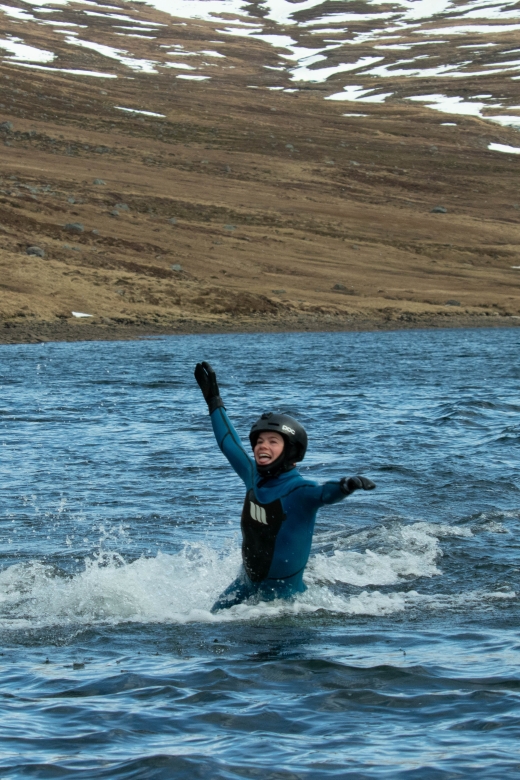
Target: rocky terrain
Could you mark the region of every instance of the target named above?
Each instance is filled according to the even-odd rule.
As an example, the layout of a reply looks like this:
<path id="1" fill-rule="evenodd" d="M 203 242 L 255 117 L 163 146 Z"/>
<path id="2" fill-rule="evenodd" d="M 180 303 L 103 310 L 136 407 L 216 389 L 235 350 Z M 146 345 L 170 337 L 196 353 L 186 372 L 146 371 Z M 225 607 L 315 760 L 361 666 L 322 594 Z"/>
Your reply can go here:
<path id="1" fill-rule="evenodd" d="M 390 31 L 376 36 L 365 3 L 336 3 L 334 13 L 347 9 L 360 15 L 345 41 L 345 25 L 310 32 L 302 10 L 298 30 L 268 21 L 262 3 L 244 6 L 244 17 L 182 18 L 139 2 L 77 3 L 38 7 L 13 0 L 0 13 L 4 29 L 0 43 L 0 342 L 124 338 L 157 333 L 520 325 L 520 134 L 498 105 L 520 112 L 520 66 L 507 73 L 495 63 L 505 63 L 515 45 L 520 52 L 520 25 L 493 23 L 478 54 L 468 66 L 463 49 L 482 45 L 482 33 L 466 34 L 457 54 L 454 39 L 417 43 L 416 30 Z M 461 63 L 456 79 L 440 72 L 402 73 L 399 47 L 413 46 L 417 60 L 434 55 L 437 63 Z M 280 45 L 289 31 L 300 49 L 327 49 L 316 68 L 295 59 L 299 51 Z M 348 64 L 381 62 L 382 41 L 387 40 L 383 72 L 351 75 Z M 445 94 L 456 105 L 476 107 L 447 114 L 427 106 Z M 262 26 L 258 36 L 248 34 L 255 19 Z M 384 18 L 392 4 L 376 6 Z M 270 31 L 281 40 L 267 41 Z"/>

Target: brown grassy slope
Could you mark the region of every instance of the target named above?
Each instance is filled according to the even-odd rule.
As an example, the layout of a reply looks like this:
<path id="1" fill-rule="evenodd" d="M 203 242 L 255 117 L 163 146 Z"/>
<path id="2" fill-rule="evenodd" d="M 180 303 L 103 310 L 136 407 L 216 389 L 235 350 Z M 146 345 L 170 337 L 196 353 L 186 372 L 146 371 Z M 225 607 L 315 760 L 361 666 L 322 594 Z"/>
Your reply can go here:
<path id="1" fill-rule="evenodd" d="M 0 339 L 6 341 L 43 337 L 80 338 L 92 332 L 92 322 L 109 336 L 124 325 L 129 333 L 199 329 L 345 328 L 502 322 L 518 325 L 520 266 L 519 157 L 486 150 L 490 141 L 517 144 L 518 133 L 474 118 L 457 118 L 458 128 L 441 126 L 446 116 L 400 99 L 370 106 L 324 100 L 323 86 L 290 94 L 246 87 L 273 54 L 262 42 L 231 39 L 220 45 L 233 69 L 220 68 L 218 78 L 196 83 L 175 79 L 176 71 L 162 69 L 158 74 L 131 74 L 114 60 L 109 64 L 117 79 L 98 79 L 40 71 L 5 63 L 1 66 L 3 105 L 0 120 L 13 123 L 0 129 L 2 160 L 0 183 Z M 181 40 L 203 48 L 215 33 L 207 23 L 172 28 L 167 16 L 146 8 L 146 14 L 167 24 L 160 34 L 166 42 Z M 107 71 L 107 58 L 81 48 L 72 62 L 69 48 L 60 55 L 59 66 Z M 34 24 L 39 46 L 59 51 L 59 40 L 45 40 L 46 31 Z M 165 114 L 166 118 L 140 116 L 115 109 L 122 105 Z M 72 319 L 72 310 L 95 315 L 88 323 Z M 45 258 L 25 254 L 28 246 L 43 248 Z M 64 229 L 66 223 L 81 223 L 81 233 Z M 370 117 L 344 117 L 349 110 L 369 113 Z M 421 91 L 438 91 L 438 85 L 424 84 Z M 273 74 L 261 71 L 267 87 Z M 448 213 L 430 213 L 441 204 Z"/>

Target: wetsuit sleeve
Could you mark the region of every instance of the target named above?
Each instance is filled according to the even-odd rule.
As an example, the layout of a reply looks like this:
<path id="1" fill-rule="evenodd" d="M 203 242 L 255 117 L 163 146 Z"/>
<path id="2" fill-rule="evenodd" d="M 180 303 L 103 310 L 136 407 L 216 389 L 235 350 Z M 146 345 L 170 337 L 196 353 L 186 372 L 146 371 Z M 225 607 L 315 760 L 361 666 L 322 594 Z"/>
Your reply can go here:
<path id="1" fill-rule="evenodd" d="M 337 503 L 348 497 L 341 489 L 339 481 L 329 481 L 323 484 L 306 485 L 305 490 L 306 498 L 317 505 L 319 507 L 324 505 Z"/>
<path id="2" fill-rule="evenodd" d="M 341 489 L 339 481 L 337 482 L 330 481 L 321 485 L 322 492 L 321 497 L 321 502 L 324 504 L 332 504 L 337 503 L 347 497 L 345 493 Z"/>
<path id="3" fill-rule="evenodd" d="M 218 445 L 234 470 L 243 481 L 248 489 L 254 485 L 255 468 L 253 460 L 246 452 L 235 429 L 229 419 L 223 407 L 218 407 L 211 415 L 211 420 L 215 437 Z"/>

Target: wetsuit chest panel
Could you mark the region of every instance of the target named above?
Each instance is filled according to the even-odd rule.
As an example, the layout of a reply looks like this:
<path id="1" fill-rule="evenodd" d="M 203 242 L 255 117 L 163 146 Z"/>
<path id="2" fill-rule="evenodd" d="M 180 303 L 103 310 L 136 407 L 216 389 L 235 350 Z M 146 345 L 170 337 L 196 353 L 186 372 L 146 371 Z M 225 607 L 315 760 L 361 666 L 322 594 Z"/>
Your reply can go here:
<path id="1" fill-rule="evenodd" d="M 254 490 L 250 489 L 247 493 L 242 511 L 241 528 L 243 536 L 242 551 L 244 566 L 248 576 L 253 582 L 259 582 L 267 577 L 271 565 L 278 533 L 285 518 L 281 500 L 277 499 L 267 504 L 262 504 L 257 501 Z"/>

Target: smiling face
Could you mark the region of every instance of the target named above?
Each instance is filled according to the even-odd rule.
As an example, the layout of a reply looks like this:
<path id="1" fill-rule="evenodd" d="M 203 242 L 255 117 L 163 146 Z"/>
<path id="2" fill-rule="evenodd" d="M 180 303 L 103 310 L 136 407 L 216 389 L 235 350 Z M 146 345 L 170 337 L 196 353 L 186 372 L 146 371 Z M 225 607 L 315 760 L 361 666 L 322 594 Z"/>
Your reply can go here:
<path id="1" fill-rule="evenodd" d="M 261 432 L 258 437 L 253 451 L 256 463 L 261 466 L 267 466 L 274 462 L 283 452 L 285 443 L 281 434 L 269 431 L 267 432 Z"/>

